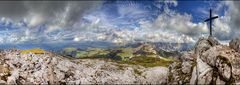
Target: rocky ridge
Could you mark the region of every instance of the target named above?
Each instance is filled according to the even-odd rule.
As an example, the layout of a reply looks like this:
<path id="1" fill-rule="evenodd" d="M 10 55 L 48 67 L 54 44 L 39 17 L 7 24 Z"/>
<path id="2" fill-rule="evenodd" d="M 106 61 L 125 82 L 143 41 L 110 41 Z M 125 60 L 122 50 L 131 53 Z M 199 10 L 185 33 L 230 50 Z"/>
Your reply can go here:
<path id="1" fill-rule="evenodd" d="M 0 57 L 0 83 L 7 84 L 166 84 L 168 71 L 167 67 L 151 67 L 147 68 L 142 66 L 137 65 L 119 64 L 121 63 L 111 62 L 111 60 L 95 59 L 74 59 L 74 60 L 62 57 L 63 56 L 55 55 L 50 53 L 42 54 L 34 54 L 30 53 L 26 54 L 22 54 L 17 50 L 5 50 L 0 52 L 1 56 Z"/>

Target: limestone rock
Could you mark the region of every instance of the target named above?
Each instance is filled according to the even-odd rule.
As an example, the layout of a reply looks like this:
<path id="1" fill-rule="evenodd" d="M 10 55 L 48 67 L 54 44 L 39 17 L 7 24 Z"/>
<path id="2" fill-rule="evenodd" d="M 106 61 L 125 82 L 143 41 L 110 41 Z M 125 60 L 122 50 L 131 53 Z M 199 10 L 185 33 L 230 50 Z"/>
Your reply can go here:
<path id="1" fill-rule="evenodd" d="M 212 79 L 213 71 L 213 70 L 208 64 L 203 61 L 198 57 L 197 60 L 197 71 L 196 69 L 197 73 L 198 76 L 197 77 L 197 84 L 210 84 Z"/>
<path id="2" fill-rule="evenodd" d="M 208 39 L 208 40 L 212 47 L 213 46 L 220 45 L 220 44 L 216 39 L 215 40 L 213 36 L 209 36 Z"/>
<path id="3" fill-rule="evenodd" d="M 5 84 L 7 83 L 3 80 L 0 80 L 0 84 Z"/>
<path id="4" fill-rule="evenodd" d="M 191 85 L 196 84 L 197 84 L 197 78 L 198 76 L 196 66 L 195 66 L 192 72 L 190 82 Z"/>
<path id="5" fill-rule="evenodd" d="M 233 84 L 237 82 L 240 82 L 240 63 L 239 65 L 240 58 L 240 54 L 233 50 L 236 50 L 236 48 L 232 48 L 237 44 L 230 43 L 232 44 L 232 47 L 231 46 L 221 45 L 218 41 L 211 37 L 210 37 L 207 39 L 202 38 L 197 41 L 197 42 L 194 49 L 194 53 L 193 53 L 197 59 L 194 61 L 195 60 L 188 57 L 191 53 L 191 51 L 183 54 L 180 59 L 182 66 L 178 67 L 179 69 L 180 67 L 183 73 L 182 74 L 186 73 L 186 69 L 189 68 L 187 62 L 191 61 L 196 63 L 196 67 L 195 65 L 192 66 L 194 66 L 193 70 L 190 71 L 191 75 L 191 80 L 190 78 L 189 84 Z M 180 74 L 179 73 L 177 77 L 184 77 L 184 76 Z M 171 68 L 172 71 L 177 70 L 177 69 L 172 70 Z M 180 71 L 175 71 L 176 73 Z M 177 81 L 182 81 L 181 79 Z M 170 73 L 174 73 L 172 72 L 170 71 Z M 180 83 L 176 83 L 174 84 L 178 84 Z M 232 43 L 234 41 L 233 39 Z"/>
<path id="6" fill-rule="evenodd" d="M 153 84 L 166 84 L 167 78 L 168 77 L 166 77 L 168 73 L 168 69 L 163 67 L 156 67 L 149 69 L 143 73 L 143 74 L 146 79 L 146 81 L 151 82 L 149 81 L 154 82 L 156 83 L 150 83 Z M 152 81 L 155 80 L 157 81 Z"/>
<path id="7" fill-rule="evenodd" d="M 191 51 L 187 52 L 183 53 L 183 54 L 180 58 L 180 60 L 184 61 L 182 62 L 188 61 L 192 61 L 196 60 L 197 56 L 195 55 L 193 51 Z"/>
<path id="8" fill-rule="evenodd" d="M 196 43 L 194 47 L 194 52 L 196 55 L 200 55 L 204 52 L 212 47 L 208 40 L 204 38 L 200 38 Z"/>
<path id="9" fill-rule="evenodd" d="M 221 77 L 218 77 L 216 81 L 216 84 L 219 84 L 217 85 L 221 84 L 225 84 L 227 83 L 219 78 Z"/>
<path id="10" fill-rule="evenodd" d="M 220 75 L 225 81 L 229 81 L 229 80 L 231 76 L 232 68 L 230 62 L 229 64 L 229 60 L 225 59 L 224 58 L 226 58 L 222 56 L 218 56 L 218 58 L 222 58 L 223 59 L 217 59 L 217 66 L 216 66 L 218 69 L 218 71 Z"/>
<path id="11" fill-rule="evenodd" d="M 191 71 L 192 66 L 190 62 L 183 62 L 182 65 L 182 71 L 185 75 L 185 73 L 190 73 Z"/>
<path id="12" fill-rule="evenodd" d="M 19 71 L 18 70 L 14 70 L 14 72 L 13 70 L 11 76 L 8 77 L 7 83 L 10 84 L 17 84 L 17 82 L 19 78 Z"/>
<path id="13" fill-rule="evenodd" d="M 203 54 L 201 57 L 201 59 L 209 65 L 218 69 L 215 69 L 218 71 L 220 76 L 221 76 L 226 80 L 224 81 L 228 81 L 230 79 L 231 75 L 232 67 L 231 62 L 234 62 L 231 60 L 235 58 L 235 56 L 233 50 L 226 46 L 221 45 L 213 47 L 212 48 L 205 52 Z"/>
<path id="14" fill-rule="evenodd" d="M 218 48 L 219 49 L 222 47 L 220 46 L 216 46 L 209 49 L 209 50 L 201 54 L 200 59 L 201 57 L 201 61 L 202 60 L 211 66 L 215 66 L 217 57 L 219 54 Z"/>

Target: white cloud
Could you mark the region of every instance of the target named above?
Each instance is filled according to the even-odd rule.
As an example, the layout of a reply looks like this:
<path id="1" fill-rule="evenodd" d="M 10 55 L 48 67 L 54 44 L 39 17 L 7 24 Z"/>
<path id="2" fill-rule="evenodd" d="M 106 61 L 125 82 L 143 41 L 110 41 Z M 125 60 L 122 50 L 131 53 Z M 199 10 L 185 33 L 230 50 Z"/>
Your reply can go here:
<path id="1" fill-rule="evenodd" d="M 190 36 L 194 37 L 202 33 L 206 33 L 208 31 L 207 26 L 205 23 L 193 23 L 191 20 L 191 15 L 186 14 L 182 15 L 177 13 L 171 13 L 171 15 L 167 15 L 163 14 L 158 16 L 158 17 L 154 23 L 154 27 L 160 29 L 162 29 L 166 30 L 179 32 L 187 35 Z"/>

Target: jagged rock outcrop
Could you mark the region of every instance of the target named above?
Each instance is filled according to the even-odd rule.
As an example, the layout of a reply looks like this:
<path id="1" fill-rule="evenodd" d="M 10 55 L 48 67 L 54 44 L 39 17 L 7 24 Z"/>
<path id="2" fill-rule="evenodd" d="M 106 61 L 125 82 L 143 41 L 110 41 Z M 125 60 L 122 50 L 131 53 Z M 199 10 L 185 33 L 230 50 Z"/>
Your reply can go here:
<path id="1" fill-rule="evenodd" d="M 201 57 L 203 53 L 208 50 L 212 47 L 220 44 L 219 43 L 219 42 L 212 37 L 207 38 L 209 39 L 203 38 L 201 38 L 199 39 L 194 47 L 194 50 L 183 54 L 180 58 L 180 62 L 176 63 L 174 63 L 171 65 L 169 67 L 170 72 L 169 73 L 169 81 L 167 81 L 171 84 L 210 84 L 212 79 L 213 71 L 213 70 L 207 63 L 200 59 L 200 55 Z M 176 76 L 174 78 L 170 77 L 172 76 Z"/>
<path id="2" fill-rule="evenodd" d="M 114 62 L 101 59 L 77 59 L 71 60 L 58 55 L 52 54 L 37 54 L 39 55 L 31 54 L 20 54 L 19 51 L 6 50 L 6 51 L 0 53 L 1 54 L 0 59 L 0 83 L 9 84 L 166 84 L 168 71 L 167 67 L 151 67 L 147 68 L 142 66 L 136 65 L 121 64 Z"/>
<path id="3" fill-rule="evenodd" d="M 196 68 L 197 73 L 195 74 L 199 77 L 194 81 L 189 83 L 194 84 L 214 84 L 223 82 L 226 83 L 233 83 L 234 78 L 232 78 L 232 62 L 234 61 L 230 59 L 237 59 L 237 57 L 236 56 L 240 55 L 239 54 L 228 46 L 224 45 L 217 44 L 213 45 L 210 45 L 212 46 L 208 49 L 203 49 L 206 50 L 201 52 L 203 53 L 198 54 L 197 57 L 197 66 L 196 64 L 197 70 Z M 209 80 L 207 81 L 201 81 L 203 80 Z M 199 50 L 201 50 L 200 48 Z"/>
<path id="4" fill-rule="evenodd" d="M 180 62 L 170 65 L 169 70 L 169 82 L 167 83 L 174 84 L 235 84 L 239 82 L 240 82 L 240 63 L 239 65 L 240 59 L 240 55 L 239 51 L 240 39 L 238 38 L 232 40 L 229 44 L 230 46 L 225 45 L 221 45 L 218 41 L 211 37 L 207 38 L 209 39 L 201 38 L 199 39 L 196 44 L 194 48 L 194 52 L 192 51 L 186 53 L 180 58 Z M 189 54 L 193 55 L 191 58 L 185 54 Z M 190 64 L 185 64 L 190 62 L 192 59 L 192 63 L 191 67 Z M 190 79 L 189 80 L 187 76 L 185 75 L 189 75 Z M 171 78 L 171 76 L 175 76 L 175 78 Z M 187 70 L 185 69 L 191 69 L 191 71 Z M 189 61 L 185 60 L 188 59 Z"/>

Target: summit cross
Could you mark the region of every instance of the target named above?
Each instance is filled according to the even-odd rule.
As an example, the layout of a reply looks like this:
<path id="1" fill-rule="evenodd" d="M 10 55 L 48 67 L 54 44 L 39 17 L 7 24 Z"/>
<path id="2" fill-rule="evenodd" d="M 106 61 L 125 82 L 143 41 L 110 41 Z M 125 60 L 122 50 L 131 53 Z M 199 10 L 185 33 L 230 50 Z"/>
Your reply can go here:
<path id="1" fill-rule="evenodd" d="M 210 8 L 210 13 L 209 18 L 204 21 L 205 22 L 209 21 L 210 23 L 210 30 L 209 28 L 210 32 L 210 36 L 212 36 L 212 20 L 218 18 L 218 16 L 216 16 L 212 17 L 212 10 Z"/>

